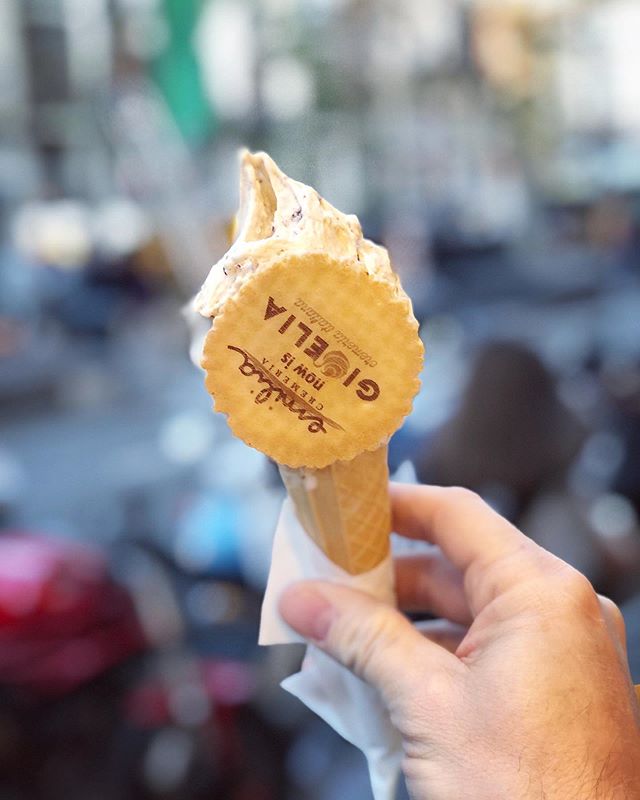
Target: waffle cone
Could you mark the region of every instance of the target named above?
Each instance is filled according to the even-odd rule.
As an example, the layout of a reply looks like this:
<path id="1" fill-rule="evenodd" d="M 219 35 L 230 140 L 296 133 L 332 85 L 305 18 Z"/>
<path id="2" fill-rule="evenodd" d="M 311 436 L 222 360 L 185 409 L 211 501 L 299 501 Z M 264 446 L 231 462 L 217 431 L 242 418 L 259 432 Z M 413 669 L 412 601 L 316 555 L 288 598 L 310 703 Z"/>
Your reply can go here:
<path id="1" fill-rule="evenodd" d="M 327 467 L 319 469 L 279 467 L 282 478 L 303 528 L 330 560 L 352 575 L 364 573 L 374 568 L 388 555 L 391 517 L 388 487 L 387 445 L 372 451 L 366 451 L 350 461 L 339 461 Z"/>

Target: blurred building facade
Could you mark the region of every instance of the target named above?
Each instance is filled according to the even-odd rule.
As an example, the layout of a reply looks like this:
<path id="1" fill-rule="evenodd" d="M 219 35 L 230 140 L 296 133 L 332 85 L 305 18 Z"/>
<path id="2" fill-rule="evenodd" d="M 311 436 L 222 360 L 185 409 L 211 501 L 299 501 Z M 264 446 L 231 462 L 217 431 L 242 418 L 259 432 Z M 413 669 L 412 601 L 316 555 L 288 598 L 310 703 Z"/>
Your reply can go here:
<path id="1" fill-rule="evenodd" d="M 2 116 L 5 211 L 21 199 L 55 193 L 96 199 L 124 188 L 116 166 L 121 145 L 111 112 L 113 100 L 138 80 L 164 101 L 176 139 L 186 144 L 213 187 L 212 209 L 231 209 L 228 157 L 239 141 L 267 148 L 292 172 L 317 185 L 339 205 L 385 220 L 426 208 L 432 233 L 490 240 L 516 237 L 528 220 L 532 196 L 582 201 L 604 191 L 635 191 L 638 186 L 639 101 L 635 75 L 637 55 L 632 33 L 638 12 L 632 0 L 517 2 L 434 0 L 427 11 L 419 0 L 393 4 L 339 0 L 30 0 L 8 0 L 3 6 L 0 112 Z"/>

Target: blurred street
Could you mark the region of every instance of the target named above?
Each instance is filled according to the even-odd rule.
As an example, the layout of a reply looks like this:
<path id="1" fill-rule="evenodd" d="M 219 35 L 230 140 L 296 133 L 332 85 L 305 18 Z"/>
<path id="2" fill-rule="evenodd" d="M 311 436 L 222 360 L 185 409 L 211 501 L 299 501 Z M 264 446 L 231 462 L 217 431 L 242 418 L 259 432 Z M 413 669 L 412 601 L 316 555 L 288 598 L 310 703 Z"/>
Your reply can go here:
<path id="1" fill-rule="evenodd" d="M 390 467 L 408 480 L 469 486 L 541 544 L 582 570 L 627 616 L 632 677 L 640 683 L 640 94 L 638 86 L 640 9 L 633 0 L 397 0 L 145 0 L 5 0 L 0 11 L 0 799 L 49 800 L 83 796 L 104 800 L 328 800 L 370 797 L 363 758 L 277 685 L 301 662 L 299 648 L 257 648 L 257 629 L 273 534 L 284 492 L 275 465 L 231 436 L 223 416 L 213 413 L 201 371 L 189 360 L 190 330 L 182 310 L 228 245 L 229 224 L 237 207 L 237 152 L 241 146 L 267 150 L 291 177 L 313 185 L 340 210 L 359 215 L 366 236 L 385 245 L 414 306 L 427 356 L 414 409 L 390 444 Z"/>

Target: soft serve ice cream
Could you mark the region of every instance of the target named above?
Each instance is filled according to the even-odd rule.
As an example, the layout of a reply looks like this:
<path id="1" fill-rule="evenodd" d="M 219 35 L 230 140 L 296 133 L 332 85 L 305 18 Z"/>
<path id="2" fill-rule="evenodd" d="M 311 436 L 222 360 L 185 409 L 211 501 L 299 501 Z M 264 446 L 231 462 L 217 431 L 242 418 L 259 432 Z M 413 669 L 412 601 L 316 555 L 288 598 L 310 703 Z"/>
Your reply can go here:
<path id="1" fill-rule="evenodd" d="M 230 249 L 212 268 L 194 302 L 195 309 L 205 317 L 215 317 L 226 301 L 255 272 L 277 262 L 286 253 L 323 252 L 349 263 L 353 269 L 389 282 L 398 293 L 402 293 L 397 277 L 393 272 L 386 249 L 364 238 L 357 216 L 344 214 L 333 207 L 312 188 L 286 176 L 266 153 L 252 154 L 245 150 L 241 155 L 240 206 L 236 219 L 236 238 Z"/>

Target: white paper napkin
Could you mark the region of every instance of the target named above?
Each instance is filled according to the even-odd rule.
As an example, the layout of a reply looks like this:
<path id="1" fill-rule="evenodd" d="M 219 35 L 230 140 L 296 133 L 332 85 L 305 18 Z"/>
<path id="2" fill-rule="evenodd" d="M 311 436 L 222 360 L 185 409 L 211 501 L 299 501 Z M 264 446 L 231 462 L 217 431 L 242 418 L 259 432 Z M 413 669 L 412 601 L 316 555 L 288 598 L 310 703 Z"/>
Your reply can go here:
<path id="1" fill-rule="evenodd" d="M 335 729 L 344 738 L 362 750 L 368 762 L 374 800 L 394 800 L 402 756 L 400 739 L 377 693 L 370 687 L 314 646 L 309 646 L 300 672 L 284 680 L 281 686 L 297 697 Z M 279 597 L 287 585 L 303 579 L 317 579 L 336 582 L 365 592 L 389 604 L 395 604 L 392 561 L 391 556 L 368 573 L 352 576 L 330 561 L 305 532 L 295 514 L 291 501 L 287 499 L 283 504 L 274 539 L 271 567 L 263 604 L 259 640 L 262 645 L 293 643 L 304 641 L 282 621 L 277 608 Z"/>

